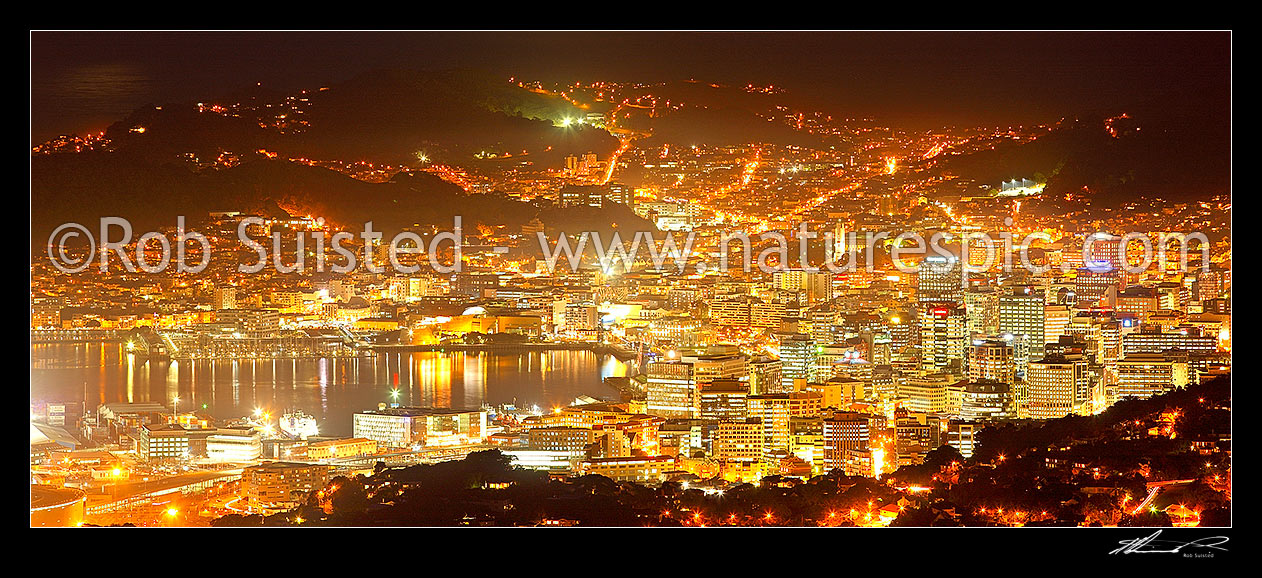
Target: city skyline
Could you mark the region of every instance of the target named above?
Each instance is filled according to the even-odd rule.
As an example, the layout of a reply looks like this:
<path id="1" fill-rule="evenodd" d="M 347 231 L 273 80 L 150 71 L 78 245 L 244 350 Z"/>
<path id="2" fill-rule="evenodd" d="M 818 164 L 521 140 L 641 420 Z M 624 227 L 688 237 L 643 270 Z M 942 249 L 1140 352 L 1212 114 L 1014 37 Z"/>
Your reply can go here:
<path id="1" fill-rule="evenodd" d="M 31 32 L 30 369 L 32 526 L 754 526 L 859 527 L 1079 527 L 1102 536 L 1101 556 L 1155 548 L 1128 527 L 1172 527 L 1165 540 L 1210 556 L 1226 553 L 1215 529 L 1231 530 L 1233 277 L 1230 32 Z"/>

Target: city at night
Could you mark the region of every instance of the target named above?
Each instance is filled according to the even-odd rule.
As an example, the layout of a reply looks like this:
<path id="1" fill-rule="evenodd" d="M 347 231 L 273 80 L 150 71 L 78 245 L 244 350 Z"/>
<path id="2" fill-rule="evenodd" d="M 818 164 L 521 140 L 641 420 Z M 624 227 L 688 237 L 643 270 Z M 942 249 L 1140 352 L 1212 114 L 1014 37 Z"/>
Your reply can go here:
<path id="1" fill-rule="evenodd" d="M 1037 555 L 1071 547 L 1095 559 L 1225 559 L 1232 544 L 1232 33 L 1228 31 L 254 31 L 30 31 L 30 527 L 263 528 L 793 528 L 872 547 L 912 538 L 966 549 L 978 526 Z"/>

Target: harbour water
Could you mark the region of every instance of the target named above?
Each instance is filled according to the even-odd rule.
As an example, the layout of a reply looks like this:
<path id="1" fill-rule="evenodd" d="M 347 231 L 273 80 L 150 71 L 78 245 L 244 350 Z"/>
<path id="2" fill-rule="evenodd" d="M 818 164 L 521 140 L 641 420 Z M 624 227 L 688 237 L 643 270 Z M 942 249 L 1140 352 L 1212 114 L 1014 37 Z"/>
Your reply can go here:
<path id="1" fill-rule="evenodd" d="M 440 352 L 384 353 L 352 359 L 236 359 L 175 361 L 148 359 L 128 354 L 123 344 L 113 343 L 34 345 L 31 350 L 30 393 L 32 402 L 85 402 L 89 410 L 108 402 L 157 402 L 167 405 L 178 394 L 180 410 L 196 409 L 221 420 L 242 417 L 260 408 L 275 415 L 296 408 L 317 418 L 322 435 L 351 435 L 351 414 L 391 401 L 390 392 L 397 387 L 399 404 L 412 406 L 477 408 L 484 404 L 547 408 L 570 403 L 579 396 L 618 400 L 619 392 L 601 379 L 636 374 L 633 363 L 583 350 L 506 353 L 482 352 Z"/>

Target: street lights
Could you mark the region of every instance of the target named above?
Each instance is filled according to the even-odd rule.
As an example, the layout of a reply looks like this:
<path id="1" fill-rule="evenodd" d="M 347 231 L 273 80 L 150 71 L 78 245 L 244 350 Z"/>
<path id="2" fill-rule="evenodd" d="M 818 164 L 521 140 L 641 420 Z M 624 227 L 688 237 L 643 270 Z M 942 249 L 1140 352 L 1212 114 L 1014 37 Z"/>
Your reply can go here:
<path id="1" fill-rule="evenodd" d="M 173 423 L 178 423 L 177 411 L 177 407 L 180 400 L 178 394 L 173 396 L 172 422 Z"/>

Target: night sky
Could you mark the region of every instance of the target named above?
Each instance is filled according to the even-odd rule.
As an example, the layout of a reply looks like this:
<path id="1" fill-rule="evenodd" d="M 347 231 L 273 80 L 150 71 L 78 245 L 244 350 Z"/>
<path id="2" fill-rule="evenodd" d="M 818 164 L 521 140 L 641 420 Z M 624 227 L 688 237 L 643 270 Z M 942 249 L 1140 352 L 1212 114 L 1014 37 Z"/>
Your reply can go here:
<path id="1" fill-rule="evenodd" d="M 313 88 L 347 79 L 374 68 L 448 69 L 473 68 L 529 80 L 562 81 L 578 80 L 663 81 L 689 79 L 735 84 L 778 84 L 787 88 L 796 103 L 846 117 L 867 116 L 910 128 L 966 124 L 1000 125 L 1050 121 L 1085 112 L 1134 112 L 1170 115 L 1224 114 L 1230 107 L 1231 35 L 1225 32 L 1191 33 L 886 33 L 864 32 L 671 33 L 587 32 L 432 33 L 428 32 L 350 33 L 108 33 L 32 32 L 31 37 L 32 143 L 60 134 L 100 130 L 142 104 L 209 99 L 257 82 L 288 90 Z"/>

